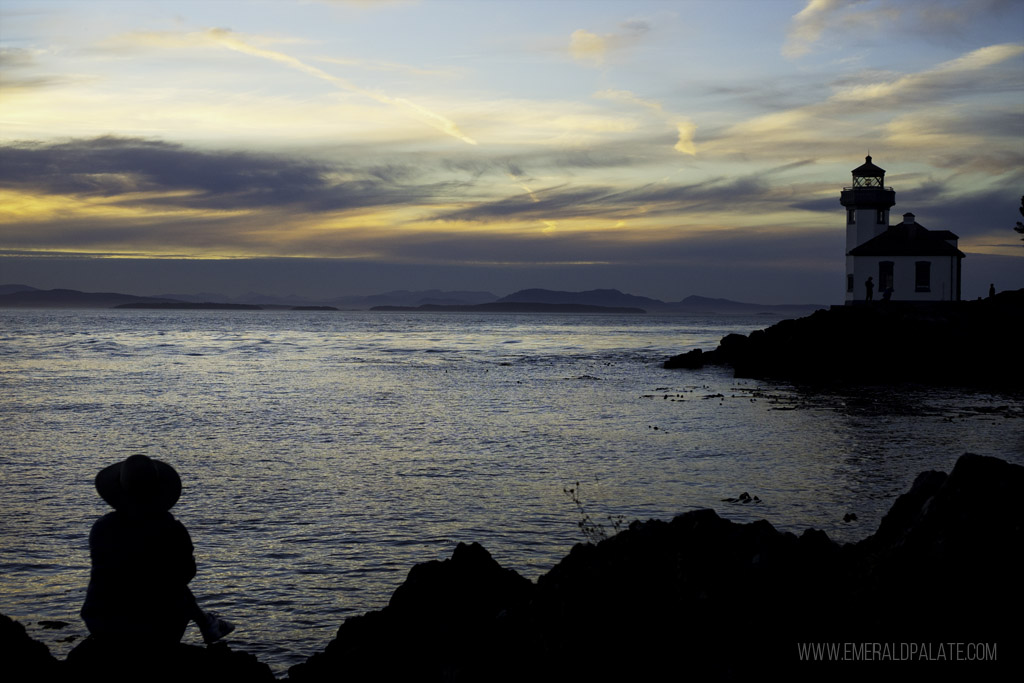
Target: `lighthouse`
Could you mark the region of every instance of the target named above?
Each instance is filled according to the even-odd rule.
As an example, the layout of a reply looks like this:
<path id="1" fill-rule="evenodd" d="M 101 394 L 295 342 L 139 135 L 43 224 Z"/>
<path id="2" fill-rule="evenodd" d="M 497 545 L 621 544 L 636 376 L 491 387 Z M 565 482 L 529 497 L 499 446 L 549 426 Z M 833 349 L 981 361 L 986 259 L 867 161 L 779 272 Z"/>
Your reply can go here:
<path id="1" fill-rule="evenodd" d="M 885 170 L 875 165 L 870 154 L 864 164 L 852 170 L 852 186 L 843 189 L 840 200 L 847 212 L 847 229 L 846 250 L 848 254 L 856 247 L 879 235 L 889 227 L 889 211 L 895 204 L 895 191 L 884 186 Z"/>
<path id="2" fill-rule="evenodd" d="M 852 185 L 841 190 L 840 203 L 846 208 L 846 304 L 852 304 L 875 300 L 917 302 L 950 301 L 960 300 L 961 261 L 965 255 L 957 249 L 958 236 L 950 231 L 929 230 L 917 223 L 913 213 L 904 214 L 902 223 L 889 226 L 889 211 L 895 204 L 895 191 L 884 183 L 885 170 L 875 165 L 870 154 L 864 164 L 852 170 Z"/>

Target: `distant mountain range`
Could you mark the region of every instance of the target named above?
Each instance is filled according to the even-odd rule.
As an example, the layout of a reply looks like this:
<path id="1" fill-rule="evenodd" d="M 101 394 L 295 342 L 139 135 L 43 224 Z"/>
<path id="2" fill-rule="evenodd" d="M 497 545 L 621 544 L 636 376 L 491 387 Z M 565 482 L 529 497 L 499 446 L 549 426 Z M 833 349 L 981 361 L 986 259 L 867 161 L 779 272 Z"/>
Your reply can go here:
<path id="1" fill-rule="evenodd" d="M 172 300 L 153 297 L 142 297 L 117 293 L 92 293 L 66 289 L 43 290 L 21 285 L 0 285 L 0 307 L 40 308 L 110 308 L 127 303 L 170 303 Z"/>
<path id="2" fill-rule="evenodd" d="M 525 289 L 498 300 L 502 302 L 526 302 L 591 305 L 640 308 L 652 313 L 708 314 L 712 313 L 727 314 L 788 313 L 805 313 L 829 306 L 821 304 L 796 304 L 768 305 L 745 303 L 718 298 L 709 298 L 692 295 L 678 302 L 667 302 L 646 297 L 627 294 L 615 289 L 599 289 L 580 292 L 569 292 L 540 289 Z"/>
<path id="3" fill-rule="evenodd" d="M 771 305 L 744 303 L 725 299 L 690 296 L 678 302 L 666 302 L 646 297 L 628 294 L 614 289 L 599 289 L 580 292 L 571 292 L 542 289 L 525 289 L 500 298 L 488 292 L 428 290 L 417 291 L 399 290 L 368 296 L 350 296 L 322 299 L 268 295 L 251 292 L 240 296 L 230 296 L 214 293 L 188 294 L 162 294 L 148 297 L 108 292 L 96 293 L 65 289 L 42 290 L 25 285 L 0 285 L 0 308 L 22 307 L 107 308 L 128 304 L 218 303 L 256 305 L 266 308 L 289 308 L 301 306 L 330 306 L 345 310 L 366 310 L 377 307 L 392 307 L 434 309 L 451 309 L 494 304 L 494 310 L 525 310 L 511 304 L 538 304 L 538 310 L 548 306 L 575 307 L 595 307 L 625 309 L 641 309 L 649 313 L 676 314 L 804 314 L 829 306 L 821 304 L 789 304 Z"/>

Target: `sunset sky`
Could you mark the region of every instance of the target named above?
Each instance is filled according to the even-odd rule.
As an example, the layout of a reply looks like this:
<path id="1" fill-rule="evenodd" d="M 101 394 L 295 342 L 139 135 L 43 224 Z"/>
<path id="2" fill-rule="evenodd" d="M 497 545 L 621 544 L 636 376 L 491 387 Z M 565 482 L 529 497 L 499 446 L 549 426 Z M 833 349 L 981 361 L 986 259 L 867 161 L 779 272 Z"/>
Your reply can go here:
<path id="1" fill-rule="evenodd" d="M 964 253 L 964 298 L 985 295 L 990 281 L 1001 289 L 1024 287 L 1024 244 L 1013 231 L 1024 188 L 1024 2 L 1009 0 L 735 0 L 532 2 L 505 0 L 200 0 L 0 0 L 0 283 L 135 293 L 248 292 L 328 296 L 426 288 L 486 290 L 502 295 L 526 287 L 577 290 L 607 287 L 672 301 L 693 294 L 762 303 L 843 301 L 845 220 L 838 193 L 869 152 L 897 193 L 892 218 L 911 210 L 923 226 L 957 232 Z"/>

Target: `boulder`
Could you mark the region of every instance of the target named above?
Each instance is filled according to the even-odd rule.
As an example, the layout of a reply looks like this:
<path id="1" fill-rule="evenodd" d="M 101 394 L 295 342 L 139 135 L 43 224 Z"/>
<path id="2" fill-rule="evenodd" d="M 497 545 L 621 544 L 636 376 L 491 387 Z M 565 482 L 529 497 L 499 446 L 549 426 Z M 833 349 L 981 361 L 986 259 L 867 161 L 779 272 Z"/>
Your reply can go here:
<path id="1" fill-rule="evenodd" d="M 275 678 L 269 667 L 251 654 L 233 651 L 223 642 L 204 647 L 179 643 L 166 647 L 147 646 L 127 647 L 122 643 L 107 645 L 89 636 L 69 653 L 65 663 L 66 681 L 101 681 L 115 683 L 132 683 L 143 680 L 156 683 L 221 683 L 225 681 L 274 682 Z"/>
<path id="2" fill-rule="evenodd" d="M 53 657 L 46 645 L 31 638 L 22 624 L 0 613 L 0 665 L 5 672 L 24 672 L 28 675 L 23 679 L 40 681 L 59 680 L 63 674 L 63 663 Z"/>
<path id="3" fill-rule="evenodd" d="M 385 609 L 345 620 L 324 652 L 289 670 L 289 681 L 358 680 L 500 680 L 504 674 L 494 669 L 508 654 L 512 644 L 526 635 L 509 630 L 510 614 L 525 608 L 534 590 L 533 583 L 511 570 L 502 568 L 481 545 L 459 543 L 449 560 L 422 563 L 413 567 L 404 583 L 397 588 Z"/>

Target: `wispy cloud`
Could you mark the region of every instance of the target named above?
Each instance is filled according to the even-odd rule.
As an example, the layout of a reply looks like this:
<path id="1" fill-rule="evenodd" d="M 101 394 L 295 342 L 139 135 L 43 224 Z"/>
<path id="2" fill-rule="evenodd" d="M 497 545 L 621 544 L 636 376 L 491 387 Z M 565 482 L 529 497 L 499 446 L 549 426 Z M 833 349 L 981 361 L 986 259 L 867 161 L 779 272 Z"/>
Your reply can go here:
<path id="1" fill-rule="evenodd" d="M 637 105 L 653 112 L 661 118 L 667 119 L 676 130 L 678 137 L 674 150 L 692 156 L 696 156 L 697 152 L 694 140 L 696 125 L 689 119 L 668 114 L 660 102 L 641 98 L 627 90 L 605 89 L 594 94 L 595 98 L 619 101 Z"/>
<path id="2" fill-rule="evenodd" d="M 444 133 L 469 144 L 477 145 L 476 141 L 462 133 L 454 122 L 447 118 L 407 99 L 394 97 L 375 91 L 364 89 L 345 79 L 335 76 L 283 53 L 253 46 L 232 32 L 222 29 L 211 29 L 205 33 L 216 43 L 233 50 L 278 62 L 331 83 L 338 87 L 372 99 L 380 103 L 404 108 L 428 124 Z"/>
<path id="3" fill-rule="evenodd" d="M 807 0 L 805 7 L 793 17 L 790 29 L 785 43 L 782 49 L 783 54 L 788 57 L 800 57 L 810 52 L 815 44 L 819 41 L 825 31 L 829 29 L 847 7 L 863 0 Z"/>
<path id="4" fill-rule="evenodd" d="M 214 46 L 273 61 L 329 83 L 340 89 L 365 97 L 382 104 L 397 107 L 437 130 L 471 145 L 478 144 L 475 140 L 462 132 L 454 121 L 424 106 L 405 98 L 391 96 L 382 92 L 361 87 L 349 80 L 329 73 L 283 52 L 260 47 L 230 30 L 215 27 L 201 32 L 183 34 L 155 33 L 138 33 L 122 37 L 122 41 L 126 40 L 146 45 L 160 47 Z"/>
<path id="5" fill-rule="evenodd" d="M 636 44 L 644 34 L 650 30 L 650 25 L 642 21 L 630 21 L 622 24 L 619 31 L 600 35 L 584 29 L 577 29 L 569 37 L 569 52 L 573 59 L 579 62 L 596 66 L 602 66 L 611 55 L 615 52 Z"/>
<path id="6" fill-rule="evenodd" d="M 981 89 L 1016 89 L 1020 83 L 1005 83 L 1003 75 L 990 75 L 985 73 L 987 69 L 1018 56 L 1024 53 L 1024 44 L 1002 44 L 983 47 L 924 71 L 843 88 L 828 99 L 830 103 L 844 107 L 851 106 L 863 108 L 876 106 L 879 101 L 891 101 L 895 103 L 949 101 Z"/>
<path id="7" fill-rule="evenodd" d="M 831 95 L 819 101 L 754 117 L 715 133 L 702 143 L 702 150 L 711 155 L 743 154 L 747 159 L 774 156 L 782 158 L 792 149 L 806 148 L 812 141 L 820 155 L 848 154 L 851 147 L 884 145 L 888 150 L 927 151 L 930 156 L 948 147 L 970 148 L 976 157 L 983 157 L 995 151 L 990 143 L 1002 134 L 1013 133 L 1005 127 L 989 129 L 985 146 L 965 136 L 963 122 L 954 124 L 957 115 L 968 121 L 1005 108 L 1007 94 L 1020 91 L 1024 86 L 1024 73 L 1003 65 L 1024 54 L 1024 45 L 1002 44 L 983 47 L 918 72 L 902 74 L 865 72 L 854 78 L 848 76 L 832 85 Z M 926 129 L 916 131 L 898 122 L 911 120 L 924 115 L 929 123 Z M 814 131 L 830 131 L 829 136 L 817 136 Z"/>
<path id="8" fill-rule="evenodd" d="M 439 77 L 452 77 L 458 75 L 459 71 L 452 68 L 423 68 L 400 63 L 371 60 L 324 57 L 318 57 L 316 61 L 343 66 L 375 71 L 406 73 L 416 76 Z"/>
<path id="9" fill-rule="evenodd" d="M 71 81 L 68 76 L 43 73 L 33 73 L 39 69 L 38 61 L 41 51 L 36 49 L 18 48 L 0 48 L 0 94 L 8 94 L 12 91 L 31 90 L 50 87 Z"/>
<path id="10" fill-rule="evenodd" d="M 441 185 L 408 183 L 408 171 L 371 165 L 361 168 L 339 164 L 328 164 L 267 153 L 200 150 L 160 140 L 109 137 L 44 144 L 14 144 L 1 147 L 0 187 L 37 195 L 58 195 L 103 200 L 107 205 L 115 203 L 155 209 L 177 208 L 222 211 L 280 207 L 303 213 L 332 212 L 378 206 L 401 206 L 429 201 L 432 193 L 443 192 Z"/>
<path id="11" fill-rule="evenodd" d="M 906 40 L 909 35 L 917 39 L 946 44 L 961 37 L 977 21 L 989 18 L 999 20 L 1014 2 L 1005 0 L 807 0 L 803 9 L 792 17 L 781 54 L 789 58 L 797 58 L 805 56 L 833 39 L 866 42 L 865 37 L 882 35 L 895 39 Z"/>

